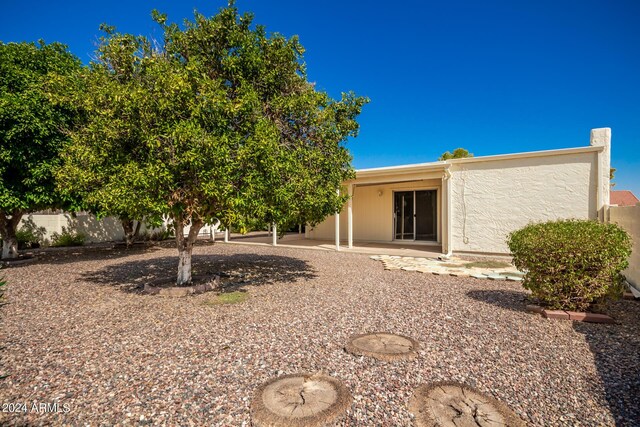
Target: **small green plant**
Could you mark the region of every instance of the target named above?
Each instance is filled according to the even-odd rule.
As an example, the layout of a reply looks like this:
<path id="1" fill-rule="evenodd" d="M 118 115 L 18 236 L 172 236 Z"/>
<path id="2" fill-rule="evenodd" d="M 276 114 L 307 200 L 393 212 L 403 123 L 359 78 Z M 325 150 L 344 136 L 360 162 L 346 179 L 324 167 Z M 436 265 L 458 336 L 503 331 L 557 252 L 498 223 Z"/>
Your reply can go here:
<path id="1" fill-rule="evenodd" d="M 245 301 L 249 298 L 249 294 L 247 292 L 237 291 L 233 291 L 235 292 L 223 293 L 219 294 L 214 298 L 205 302 L 206 305 L 212 305 L 233 304 L 240 303 Z"/>
<path id="2" fill-rule="evenodd" d="M 20 250 L 27 249 L 35 247 L 39 247 L 39 240 L 33 231 L 29 229 L 22 228 L 16 231 L 16 237 L 18 244 L 18 249 Z"/>
<path id="3" fill-rule="evenodd" d="M 77 232 L 72 232 L 64 229 L 62 233 L 53 233 L 52 236 L 51 246 L 58 247 L 83 246 L 85 241 L 86 237 L 85 233 Z"/>
<path id="4" fill-rule="evenodd" d="M 46 242 L 45 238 L 46 232 L 46 228 L 42 226 L 38 226 L 35 222 L 32 215 L 23 217 L 20 227 L 16 232 L 16 236 L 19 250 L 37 248 Z"/>
<path id="5" fill-rule="evenodd" d="M 523 286 L 532 291 L 532 296 L 542 304 L 553 309 L 587 311 L 591 306 L 619 298 L 623 290 L 623 277 L 620 272 L 627 267 L 632 244 L 629 235 L 617 225 L 584 220 L 561 220 L 537 224 L 531 224 L 510 234 L 508 240 L 508 245 L 512 253 L 515 266 L 525 272 Z"/>
<path id="6" fill-rule="evenodd" d="M 145 241 L 162 241 L 175 238 L 172 230 L 164 229 L 158 229 L 153 231 L 145 230 L 140 236 L 140 240 Z"/>
<path id="7" fill-rule="evenodd" d="M 42 243 L 44 243 L 43 233 L 36 232 L 33 228 L 23 227 L 16 232 L 16 240 L 18 240 L 18 249 L 22 250 L 25 249 L 30 249 L 39 248 Z"/>
<path id="8" fill-rule="evenodd" d="M 155 241 L 162 241 L 174 238 L 175 237 L 173 234 L 172 230 L 166 229 L 160 229 L 162 230 L 158 230 L 151 232 L 148 236 L 148 240 Z"/>

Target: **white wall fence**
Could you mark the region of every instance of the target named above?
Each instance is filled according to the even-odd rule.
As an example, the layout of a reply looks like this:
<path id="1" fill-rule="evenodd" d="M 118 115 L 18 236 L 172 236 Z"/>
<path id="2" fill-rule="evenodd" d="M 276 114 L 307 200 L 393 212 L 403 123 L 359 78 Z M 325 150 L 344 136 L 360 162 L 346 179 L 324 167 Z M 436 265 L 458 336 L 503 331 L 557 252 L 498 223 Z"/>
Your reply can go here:
<path id="1" fill-rule="evenodd" d="M 640 204 L 633 206 L 610 206 L 608 212 L 608 221 L 619 225 L 629 233 L 633 240 L 633 251 L 629 259 L 629 267 L 623 273 L 630 284 L 640 292 Z"/>
<path id="2" fill-rule="evenodd" d="M 108 217 L 98 220 L 94 215 L 86 213 L 79 213 L 74 216 L 68 213 L 39 213 L 35 214 L 27 214 L 22 219 L 18 229 L 32 229 L 40 239 L 51 241 L 54 234 L 60 234 L 64 232 L 83 233 L 86 237 L 85 243 L 91 243 L 115 241 L 122 241 L 124 238 L 124 232 L 120 220 L 115 217 Z M 214 233 L 219 232 L 219 221 L 216 226 L 206 225 L 199 231 L 199 236 L 209 237 Z M 161 228 L 153 229 L 147 229 L 143 223 L 140 229 L 141 234 L 147 232 L 151 233 L 166 229 L 167 221 Z M 188 225 L 184 231 L 186 235 L 189 230 Z"/>
<path id="3" fill-rule="evenodd" d="M 99 220 L 93 215 L 84 213 L 79 213 L 75 217 L 67 213 L 54 213 L 50 214 L 28 214 L 23 217 L 18 229 L 30 229 L 34 231 L 37 236 L 50 241 L 55 233 L 60 234 L 64 232 L 82 232 L 86 237 L 86 243 L 113 241 L 123 240 L 124 236 L 124 232 L 120 221 L 114 217 L 109 217 Z"/>

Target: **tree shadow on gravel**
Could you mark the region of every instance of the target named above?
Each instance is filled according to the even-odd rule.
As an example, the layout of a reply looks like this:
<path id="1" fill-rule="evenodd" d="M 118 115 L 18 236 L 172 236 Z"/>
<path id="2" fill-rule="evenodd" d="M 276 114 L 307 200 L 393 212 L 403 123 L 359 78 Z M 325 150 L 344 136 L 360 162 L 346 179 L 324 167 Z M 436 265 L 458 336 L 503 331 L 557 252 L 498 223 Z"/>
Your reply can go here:
<path id="1" fill-rule="evenodd" d="M 200 278 L 210 279 L 220 275 L 221 281 L 220 291 L 225 292 L 243 290 L 246 285 L 255 286 L 279 282 L 293 283 L 302 280 L 308 280 L 317 277 L 310 265 L 305 261 L 292 257 L 272 255 L 243 254 L 233 255 L 193 255 L 192 262 L 192 272 L 195 282 Z M 162 282 L 170 283 L 175 280 L 177 273 L 178 257 L 163 257 L 112 264 L 98 270 L 87 272 L 81 275 L 79 281 L 89 282 L 94 284 L 114 286 L 128 292 L 141 292 L 146 284 L 156 284 Z"/>
<path id="2" fill-rule="evenodd" d="M 67 247 L 57 248 L 48 248 L 43 250 L 29 251 L 25 251 L 22 253 L 34 257 L 27 262 L 8 266 L 14 268 L 28 267 L 38 265 L 49 265 L 73 263 L 83 261 L 96 261 L 123 258 L 133 255 L 148 253 L 152 253 L 163 248 L 155 245 L 136 246 L 128 248 L 112 245 Z"/>
<path id="3" fill-rule="evenodd" d="M 510 290 L 471 290 L 466 293 L 467 296 L 478 301 L 489 304 L 495 305 L 502 308 L 518 312 L 526 312 L 526 305 L 529 304 L 528 293 Z"/>
<path id="4" fill-rule="evenodd" d="M 604 388 L 604 397 L 616 421 L 616 426 L 640 426 L 640 301 L 629 301 L 623 300 L 611 305 L 607 313 L 616 319 L 617 324 L 607 325 L 573 322 L 574 330 L 584 335 L 585 340 L 588 344 L 593 355 L 595 364 Z M 594 394 L 601 393 L 600 385 L 595 385 Z"/>

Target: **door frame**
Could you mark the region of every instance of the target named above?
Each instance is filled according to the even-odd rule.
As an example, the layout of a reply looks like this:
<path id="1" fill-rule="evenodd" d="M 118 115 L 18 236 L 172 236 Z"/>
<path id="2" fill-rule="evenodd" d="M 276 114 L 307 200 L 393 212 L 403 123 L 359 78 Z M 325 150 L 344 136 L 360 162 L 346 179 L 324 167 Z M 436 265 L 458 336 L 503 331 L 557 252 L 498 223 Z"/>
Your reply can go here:
<path id="1" fill-rule="evenodd" d="M 410 188 L 397 188 L 392 190 L 391 205 L 392 235 L 391 240 L 395 242 L 432 243 L 441 243 L 441 208 L 440 187 L 434 186 L 432 187 Z M 416 228 L 416 219 L 415 215 L 416 205 L 415 203 L 417 191 L 432 191 L 436 190 L 436 240 L 415 240 Z M 396 239 L 396 229 L 395 206 L 395 192 L 413 192 L 413 207 L 414 211 L 413 224 L 413 231 L 414 239 Z"/>

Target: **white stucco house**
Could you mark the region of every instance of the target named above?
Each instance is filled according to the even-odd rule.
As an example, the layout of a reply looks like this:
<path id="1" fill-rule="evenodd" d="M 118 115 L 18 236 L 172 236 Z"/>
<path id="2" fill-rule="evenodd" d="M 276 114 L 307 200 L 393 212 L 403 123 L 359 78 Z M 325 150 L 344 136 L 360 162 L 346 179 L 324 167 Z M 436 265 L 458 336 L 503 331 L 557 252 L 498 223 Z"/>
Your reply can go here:
<path id="1" fill-rule="evenodd" d="M 357 170 L 355 179 L 345 182 L 343 188 L 351 197 L 340 213 L 311 228 L 307 227 L 306 238 L 335 240 L 338 248 L 342 245 L 353 246 L 354 242 L 398 243 L 439 247 L 444 254 L 469 253 L 508 254 L 506 239 L 509 233 L 531 222 L 573 218 L 582 219 L 602 219 L 609 203 L 610 191 L 610 152 L 611 128 L 600 128 L 591 130 L 590 145 L 583 147 L 469 158 Z"/>

